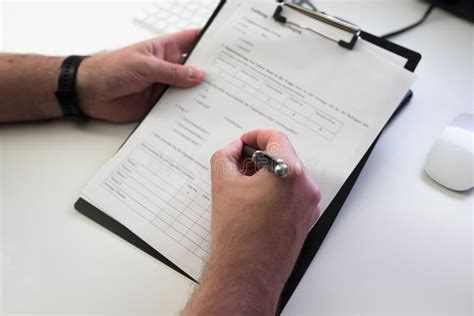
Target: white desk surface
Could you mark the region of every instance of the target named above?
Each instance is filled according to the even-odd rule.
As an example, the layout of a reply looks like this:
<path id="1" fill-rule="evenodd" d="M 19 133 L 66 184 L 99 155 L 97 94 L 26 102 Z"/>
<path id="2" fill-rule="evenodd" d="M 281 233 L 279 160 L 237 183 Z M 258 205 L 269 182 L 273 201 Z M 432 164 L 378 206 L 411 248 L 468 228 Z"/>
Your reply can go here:
<path id="1" fill-rule="evenodd" d="M 324 243 L 284 312 L 292 315 L 472 315 L 473 191 L 463 194 L 451 192 L 436 185 L 423 173 L 422 166 L 430 147 L 445 125 L 460 112 L 473 110 L 473 25 L 437 9 L 424 25 L 396 39 L 400 43 L 422 53 L 424 57 L 417 71 L 419 77 L 414 87 L 415 98 L 386 130 Z M 81 189 L 101 166 L 115 151 L 132 129 L 134 125 L 114 125 L 98 122 L 80 124 L 59 121 L 39 124 L 19 124 L 0 127 L 2 232 L 2 313 L 69 314 L 176 314 L 183 307 L 192 291 L 192 283 L 165 266 L 75 211 L 72 206 Z M 147 5 L 142 3 L 108 3 L 70 3 L 4 2 L 0 21 L 3 51 L 54 54 L 90 53 L 121 46 L 153 36 L 131 22 L 136 12 Z M 347 18 L 378 34 L 410 23 L 422 15 L 426 5 L 413 1 L 332 1 L 319 4 L 327 11 Z"/>

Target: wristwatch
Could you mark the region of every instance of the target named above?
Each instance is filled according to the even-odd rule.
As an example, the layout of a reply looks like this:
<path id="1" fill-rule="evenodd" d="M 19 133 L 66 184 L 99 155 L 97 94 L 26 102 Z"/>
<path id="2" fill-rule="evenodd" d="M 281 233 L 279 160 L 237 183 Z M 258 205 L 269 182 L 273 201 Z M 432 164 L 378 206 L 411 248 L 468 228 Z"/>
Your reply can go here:
<path id="1" fill-rule="evenodd" d="M 79 100 L 76 91 L 76 82 L 77 74 L 79 66 L 84 59 L 89 56 L 80 56 L 74 55 L 66 58 L 63 62 L 60 69 L 60 73 L 58 81 L 58 87 L 55 95 L 59 103 L 65 117 L 82 118 L 86 117 L 82 111 L 79 106 Z"/>

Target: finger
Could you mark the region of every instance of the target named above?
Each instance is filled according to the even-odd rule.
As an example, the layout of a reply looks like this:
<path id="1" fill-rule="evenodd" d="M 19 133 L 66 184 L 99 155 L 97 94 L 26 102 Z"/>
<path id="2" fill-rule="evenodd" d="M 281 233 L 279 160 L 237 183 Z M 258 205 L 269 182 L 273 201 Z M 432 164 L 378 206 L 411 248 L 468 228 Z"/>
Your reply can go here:
<path id="1" fill-rule="evenodd" d="M 287 137 L 283 134 L 277 131 L 260 129 L 249 132 L 243 135 L 241 139 L 243 143 L 258 149 L 266 151 L 275 156 L 284 160 L 289 165 L 290 171 L 297 172 L 297 173 L 301 171 L 301 163 L 293 147 Z"/>
<path id="2" fill-rule="evenodd" d="M 248 145 L 258 149 L 267 151 L 274 155 L 283 155 L 289 157 L 293 156 L 297 157 L 293 147 L 286 136 L 278 131 L 270 130 L 259 129 L 247 133 L 242 136 L 241 139 L 244 143 Z"/>
<path id="3" fill-rule="evenodd" d="M 200 83 L 204 78 L 205 74 L 203 70 L 197 67 L 185 65 L 176 64 L 161 60 L 155 58 L 151 66 L 150 73 L 151 81 L 155 83 L 160 83 L 185 88 L 194 86 Z"/>
<path id="4" fill-rule="evenodd" d="M 218 151 L 212 156 L 211 161 L 211 173 L 213 181 L 217 181 L 231 177 L 241 176 L 240 169 L 240 163 L 243 144 L 240 139 L 233 142 L 226 147 Z"/>
<path id="5" fill-rule="evenodd" d="M 188 53 L 198 36 L 202 29 L 190 29 L 170 34 L 163 36 L 158 39 L 162 44 L 166 46 L 168 44 L 172 43 L 177 46 L 182 53 Z"/>

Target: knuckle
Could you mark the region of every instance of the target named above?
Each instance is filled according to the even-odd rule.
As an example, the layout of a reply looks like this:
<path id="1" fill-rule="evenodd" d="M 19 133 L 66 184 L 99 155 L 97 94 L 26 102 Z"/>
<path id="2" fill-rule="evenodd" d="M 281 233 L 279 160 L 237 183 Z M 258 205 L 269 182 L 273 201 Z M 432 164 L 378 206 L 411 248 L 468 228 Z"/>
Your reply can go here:
<path id="1" fill-rule="evenodd" d="M 316 203 L 319 203 L 321 199 L 321 193 L 320 189 L 318 185 L 315 185 L 313 191 L 313 195 Z"/>
<path id="2" fill-rule="evenodd" d="M 216 151 L 216 153 L 215 151 L 211 157 L 211 162 L 213 162 L 217 160 L 219 156 L 219 151 Z"/>
<path id="3" fill-rule="evenodd" d="M 222 149 L 217 151 L 211 156 L 211 162 L 213 166 L 223 160 L 224 154 Z"/>
<path id="4" fill-rule="evenodd" d="M 299 187 L 304 189 L 302 191 L 304 192 L 302 197 L 306 202 L 307 203 L 313 207 L 315 207 L 320 203 L 321 199 L 321 193 L 320 188 L 310 177 L 303 173 L 303 175 L 301 176 L 297 176 L 297 178 L 296 182 L 299 183 Z"/>
<path id="5" fill-rule="evenodd" d="M 231 170 L 229 170 L 229 166 L 226 159 L 225 155 L 222 150 L 218 150 L 220 151 L 215 152 L 211 158 L 211 173 L 214 179 L 220 179 L 219 182 L 223 181 L 223 178 L 227 178 L 226 175 L 228 175 Z"/>

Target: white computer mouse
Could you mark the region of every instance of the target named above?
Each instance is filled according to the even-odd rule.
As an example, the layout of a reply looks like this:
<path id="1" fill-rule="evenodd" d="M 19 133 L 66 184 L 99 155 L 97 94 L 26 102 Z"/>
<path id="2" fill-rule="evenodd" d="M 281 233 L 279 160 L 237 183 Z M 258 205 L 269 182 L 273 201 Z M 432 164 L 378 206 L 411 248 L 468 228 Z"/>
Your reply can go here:
<path id="1" fill-rule="evenodd" d="M 463 113 L 456 118 L 450 125 L 446 127 L 438 139 L 433 146 L 427 158 L 425 165 L 425 171 L 432 179 L 443 186 L 456 191 L 465 191 L 474 187 L 474 113 Z"/>

